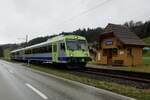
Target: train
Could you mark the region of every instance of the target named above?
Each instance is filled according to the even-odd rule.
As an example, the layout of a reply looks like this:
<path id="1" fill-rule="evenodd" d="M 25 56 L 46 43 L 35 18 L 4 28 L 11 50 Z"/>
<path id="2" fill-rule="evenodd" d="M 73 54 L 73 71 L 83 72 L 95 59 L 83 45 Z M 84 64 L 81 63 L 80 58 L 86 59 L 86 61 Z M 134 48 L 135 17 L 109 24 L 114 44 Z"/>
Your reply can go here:
<path id="1" fill-rule="evenodd" d="M 67 68 L 77 68 L 77 67 L 81 68 L 85 68 L 86 64 L 91 60 L 88 48 L 88 44 L 86 38 L 78 35 L 60 35 L 47 40 L 48 41 L 44 42 L 30 46 L 23 48 L 14 50 L 10 52 L 11 61 L 12 60 L 27 61 L 28 63 L 36 61 L 36 62 L 40 62 L 56 64 L 63 64 L 67 66 Z"/>

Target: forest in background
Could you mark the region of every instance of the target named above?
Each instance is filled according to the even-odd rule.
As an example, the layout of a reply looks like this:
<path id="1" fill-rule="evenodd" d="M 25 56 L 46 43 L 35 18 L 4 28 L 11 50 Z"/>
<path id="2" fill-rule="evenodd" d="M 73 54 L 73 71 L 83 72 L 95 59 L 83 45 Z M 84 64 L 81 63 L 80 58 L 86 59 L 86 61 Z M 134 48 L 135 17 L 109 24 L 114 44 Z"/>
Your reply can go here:
<path id="1" fill-rule="evenodd" d="M 150 21 L 147 21 L 143 23 L 142 21 L 135 22 L 133 21 L 129 21 L 131 22 L 126 22 L 122 25 L 129 27 L 131 31 L 138 35 L 141 39 L 148 38 L 146 41 L 148 43 L 150 43 L 150 39 L 147 37 L 150 37 Z M 96 28 L 92 28 L 94 29 L 89 28 L 85 29 L 86 28 L 82 29 L 79 29 L 72 32 L 64 32 L 57 34 L 60 35 L 66 35 L 73 34 L 80 35 L 86 37 L 87 40 L 89 44 L 93 44 L 93 46 L 95 42 L 96 44 L 97 37 L 101 34 L 103 33 L 104 28 L 100 27 Z M 9 49 L 12 50 L 18 48 L 20 48 L 36 44 L 46 41 L 48 40 L 46 39 L 49 39 L 55 36 L 58 36 L 56 35 L 52 35 L 50 36 L 38 37 L 31 40 L 26 43 L 27 42 L 23 42 L 20 44 L 8 44 L 0 45 L 0 57 L 3 57 L 3 53 L 5 49 Z"/>

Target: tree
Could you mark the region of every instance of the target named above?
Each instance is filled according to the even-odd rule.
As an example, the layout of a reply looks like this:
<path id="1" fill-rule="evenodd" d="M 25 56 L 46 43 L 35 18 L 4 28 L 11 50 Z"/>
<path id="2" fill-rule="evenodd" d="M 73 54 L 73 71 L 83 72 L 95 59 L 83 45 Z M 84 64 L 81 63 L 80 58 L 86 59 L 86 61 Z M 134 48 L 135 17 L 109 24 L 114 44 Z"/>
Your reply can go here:
<path id="1" fill-rule="evenodd" d="M 136 22 L 131 21 L 129 22 L 125 22 L 124 25 L 130 28 L 130 30 L 136 34 L 141 38 L 144 38 L 150 36 L 150 21 L 148 21 L 144 23 L 140 21 Z"/>

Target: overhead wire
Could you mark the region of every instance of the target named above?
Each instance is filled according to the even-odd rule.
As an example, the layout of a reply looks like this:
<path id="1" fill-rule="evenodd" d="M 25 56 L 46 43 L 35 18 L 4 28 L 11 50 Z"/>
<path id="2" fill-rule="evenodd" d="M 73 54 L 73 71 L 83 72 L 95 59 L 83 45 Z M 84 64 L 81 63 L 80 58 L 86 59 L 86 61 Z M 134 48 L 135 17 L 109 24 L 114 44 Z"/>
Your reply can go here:
<path id="1" fill-rule="evenodd" d="M 76 15 L 75 15 L 67 20 L 59 24 L 58 26 L 63 25 L 68 22 L 72 21 L 78 17 L 79 17 L 95 9 L 100 7 L 109 2 L 113 0 L 106 0 L 98 4 L 97 5 L 90 8 L 84 11 L 79 13 Z"/>

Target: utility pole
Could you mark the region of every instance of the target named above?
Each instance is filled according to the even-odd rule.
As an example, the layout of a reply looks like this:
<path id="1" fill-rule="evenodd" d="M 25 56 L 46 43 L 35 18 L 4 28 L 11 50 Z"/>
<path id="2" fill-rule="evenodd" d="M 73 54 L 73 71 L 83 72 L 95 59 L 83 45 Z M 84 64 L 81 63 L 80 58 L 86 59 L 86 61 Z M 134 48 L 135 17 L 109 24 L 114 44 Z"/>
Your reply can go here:
<path id="1" fill-rule="evenodd" d="M 28 42 L 28 35 L 26 35 L 26 45 Z"/>
<path id="2" fill-rule="evenodd" d="M 28 35 L 26 35 L 26 44 L 28 41 Z"/>
<path id="3" fill-rule="evenodd" d="M 16 39 L 20 39 L 24 41 L 25 43 L 23 47 L 25 47 L 25 44 L 27 47 L 28 40 L 28 36 L 27 34 L 25 38 L 18 38 Z"/>

